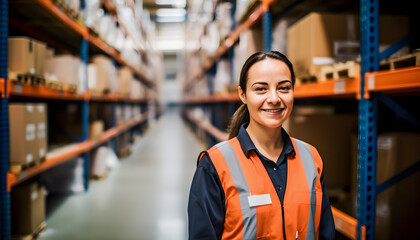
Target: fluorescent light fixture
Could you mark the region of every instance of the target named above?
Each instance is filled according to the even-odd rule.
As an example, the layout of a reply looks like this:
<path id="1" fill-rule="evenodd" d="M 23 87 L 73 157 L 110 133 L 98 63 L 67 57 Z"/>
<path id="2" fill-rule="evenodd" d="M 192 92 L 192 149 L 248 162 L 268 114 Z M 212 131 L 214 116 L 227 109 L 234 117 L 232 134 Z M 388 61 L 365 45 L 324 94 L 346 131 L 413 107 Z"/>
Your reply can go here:
<path id="1" fill-rule="evenodd" d="M 156 16 L 159 17 L 185 17 L 186 15 L 186 10 L 181 8 L 161 8 L 156 11 Z"/>
<path id="2" fill-rule="evenodd" d="M 186 5 L 186 0 L 157 0 L 155 1 L 157 5 L 171 5 L 175 7 L 177 7 L 184 8 Z"/>
<path id="3" fill-rule="evenodd" d="M 161 51 L 166 51 L 183 50 L 185 46 L 185 45 L 184 41 L 180 40 L 159 40 L 157 43 L 157 49 Z"/>
<path id="4" fill-rule="evenodd" d="M 161 23 L 178 23 L 183 22 L 185 21 L 185 17 L 181 17 L 177 16 L 179 17 L 160 17 L 156 18 L 156 22 Z"/>

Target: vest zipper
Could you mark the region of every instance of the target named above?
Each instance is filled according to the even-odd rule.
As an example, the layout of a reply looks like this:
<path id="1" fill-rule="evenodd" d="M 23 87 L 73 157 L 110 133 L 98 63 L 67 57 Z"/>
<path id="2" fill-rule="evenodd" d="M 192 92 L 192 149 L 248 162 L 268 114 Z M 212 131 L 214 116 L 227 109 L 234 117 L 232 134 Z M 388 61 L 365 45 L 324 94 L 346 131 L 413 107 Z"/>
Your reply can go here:
<path id="1" fill-rule="evenodd" d="M 283 239 L 286 240 L 285 227 L 285 222 L 284 211 L 284 207 L 282 202 L 281 201 L 282 213 L 282 218 L 283 222 L 282 220 L 283 226 Z"/>

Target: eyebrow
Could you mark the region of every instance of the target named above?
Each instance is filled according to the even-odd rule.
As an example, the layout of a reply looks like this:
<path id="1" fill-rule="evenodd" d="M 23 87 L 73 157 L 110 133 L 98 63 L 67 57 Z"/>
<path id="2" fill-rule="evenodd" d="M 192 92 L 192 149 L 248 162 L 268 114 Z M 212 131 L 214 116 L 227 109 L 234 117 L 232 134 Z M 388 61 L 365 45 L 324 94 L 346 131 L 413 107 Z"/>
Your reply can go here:
<path id="1" fill-rule="evenodd" d="M 269 84 L 266 82 L 256 82 L 252 84 L 251 87 L 256 84 L 267 85 Z M 291 80 L 282 80 L 284 81 L 280 81 L 277 85 L 278 85 L 289 82 L 290 83 L 292 83 Z"/>

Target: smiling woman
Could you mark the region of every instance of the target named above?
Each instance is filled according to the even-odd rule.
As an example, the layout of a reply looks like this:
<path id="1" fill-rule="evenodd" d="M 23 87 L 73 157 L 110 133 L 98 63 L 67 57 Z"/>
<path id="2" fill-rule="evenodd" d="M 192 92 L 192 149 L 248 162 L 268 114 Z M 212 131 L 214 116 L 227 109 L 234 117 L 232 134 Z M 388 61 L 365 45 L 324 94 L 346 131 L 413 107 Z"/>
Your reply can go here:
<path id="1" fill-rule="evenodd" d="M 243 104 L 234 114 L 230 128 L 230 139 L 215 146 L 199 155 L 198 164 L 191 187 L 188 207 L 189 221 L 189 239 L 334 239 L 335 233 L 334 222 L 323 179 L 323 164 L 320 156 L 314 147 L 299 140 L 290 137 L 281 126 L 289 117 L 293 107 L 295 77 L 292 65 L 285 55 L 275 51 L 256 53 L 249 57 L 241 71 L 238 93 Z"/>

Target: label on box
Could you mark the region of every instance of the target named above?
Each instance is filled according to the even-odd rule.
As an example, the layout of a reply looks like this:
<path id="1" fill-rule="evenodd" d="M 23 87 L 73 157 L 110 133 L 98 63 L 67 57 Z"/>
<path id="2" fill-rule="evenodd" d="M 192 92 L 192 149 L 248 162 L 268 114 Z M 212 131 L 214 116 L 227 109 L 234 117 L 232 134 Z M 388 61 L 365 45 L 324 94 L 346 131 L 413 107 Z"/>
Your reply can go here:
<path id="1" fill-rule="evenodd" d="M 374 75 L 370 75 L 368 79 L 368 89 L 370 90 L 375 88 L 375 79 Z"/>
<path id="2" fill-rule="evenodd" d="M 18 93 L 22 93 L 22 86 L 18 85 L 15 85 L 14 88 L 14 92 Z"/>
<path id="3" fill-rule="evenodd" d="M 46 134 L 46 127 L 45 123 L 39 123 L 38 126 L 38 138 L 45 138 Z"/>
<path id="4" fill-rule="evenodd" d="M 39 154 L 41 158 L 45 157 L 45 152 L 46 152 L 44 148 L 42 148 L 39 150 Z"/>
<path id="5" fill-rule="evenodd" d="M 39 194 L 38 195 L 38 191 L 33 191 L 31 194 L 31 200 L 33 201 L 37 199 Z"/>
<path id="6" fill-rule="evenodd" d="M 391 137 L 380 137 L 382 138 L 378 138 L 377 145 L 378 149 L 383 150 L 387 150 L 391 149 L 393 145 L 393 141 Z"/>
<path id="7" fill-rule="evenodd" d="M 337 80 L 336 82 L 335 80 L 334 89 L 334 93 L 336 94 L 345 93 L 346 87 L 345 89 L 346 85 L 344 80 Z"/>
<path id="8" fill-rule="evenodd" d="M 26 108 L 28 112 L 33 112 L 34 110 L 34 106 L 30 104 L 27 104 Z"/>
<path id="9" fill-rule="evenodd" d="M 27 124 L 26 127 L 26 141 L 30 141 L 35 140 L 35 135 L 36 137 L 35 130 L 35 124 Z"/>
<path id="10" fill-rule="evenodd" d="M 37 106 L 37 108 L 38 112 L 43 113 L 45 108 L 44 105 L 40 104 Z"/>
<path id="11" fill-rule="evenodd" d="M 26 162 L 29 163 L 33 161 L 33 155 L 31 154 L 27 154 L 26 157 Z"/>

